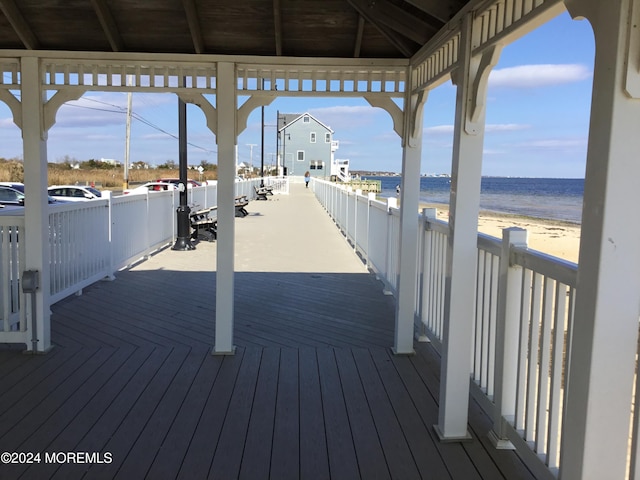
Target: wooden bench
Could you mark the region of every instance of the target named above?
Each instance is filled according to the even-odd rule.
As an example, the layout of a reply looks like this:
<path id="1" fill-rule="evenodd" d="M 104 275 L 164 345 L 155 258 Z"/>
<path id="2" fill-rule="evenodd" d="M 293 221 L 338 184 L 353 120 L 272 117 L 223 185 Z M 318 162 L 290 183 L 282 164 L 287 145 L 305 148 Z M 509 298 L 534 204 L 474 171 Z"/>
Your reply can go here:
<path id="1" fill-rule="evenodd" d="M 264 188 L 260 187 L 254 186 L 254 190 L 256 195 L 256 199 L 259 200 L 268 200 L 267 196 L 270 192 Z"/>
<path id="2" fill-rule="evenodd" d="M 249 204 L 248 196 L 244 195 L 235 198 L 235 217 L 243 217 L 248 215 L 248 212 L 245 207 Z"/>
<path id="3" fill-rule="evenodd" d="M 213 242 L 217 237 L 217 207 L 211 207 L 190 212 L 190 224 L 193 230 L 191 238 L 195 240 L 203 240 Z"/>

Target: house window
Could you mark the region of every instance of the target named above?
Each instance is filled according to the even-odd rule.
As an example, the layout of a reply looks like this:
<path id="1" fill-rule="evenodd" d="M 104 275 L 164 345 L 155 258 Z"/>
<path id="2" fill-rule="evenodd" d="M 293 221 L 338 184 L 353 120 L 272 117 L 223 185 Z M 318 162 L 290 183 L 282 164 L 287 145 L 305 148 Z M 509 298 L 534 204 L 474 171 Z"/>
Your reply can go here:
<path id="1" fill-rule="evenodd" d="M 310 143 L 316 143 L 316 132 L 310 132 Z"/>
<path id="2" fill-rule="evenodd" d="M 297 153 L 297 160 L 300 161 L 304 161 L 305 159 L 305 152 L 301 150 L 298 150 Z"/>
<path id="3" fill-rule="evenodd" d="M 330 143 L 331 141 L 331 134 L 329 133 L 325 133 L 325 143 Z"/>
<path id="4" fill-rule="evenodd" d="M 316 169 L 316 165 L 315 163 L 311 163 L 310 166 L 310 170 L 314 170 Z"/>
<path id="5" fill-rule="evenodd" d="M 310 119 L 308 115 L 305 115 L 303 118 L 303 123 L 309 123 L 310 121 Z"/>
<path id="6" fill-rule="evenodd" d="M 324 165 L 324 162 L 317 162 L 316 169 L 318 170 L 322 170 Z"/>
<path id="7" fill-rule="evenodd" d="M 322 170 L 324 165 L 324 162 L 318 161 L 314 161 L 310 163 L 310 169 L 313 170 Z"/>

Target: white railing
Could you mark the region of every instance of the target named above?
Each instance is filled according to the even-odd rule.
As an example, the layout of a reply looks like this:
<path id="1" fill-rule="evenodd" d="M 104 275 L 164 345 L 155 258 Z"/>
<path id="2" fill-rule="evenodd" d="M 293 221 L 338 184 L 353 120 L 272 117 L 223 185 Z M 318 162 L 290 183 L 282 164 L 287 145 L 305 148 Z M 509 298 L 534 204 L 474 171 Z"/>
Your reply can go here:
<path id="1" fill-rule="evenodd" d="M 507 229 L 503 240 L 479 234 L 477 263 L 469 269 L 476 279 L 476 314 L 474 319 L 472 364 L 470 368 L 471 391 L 494 422 L 492 436 L 497 445 L 515 447 L 538 478 L 552 478 L 559 472 L 564 396 L 569 368 L 567 363 L 576 289 L 577 265 L 526 248 L 526 231 L 519 229 Z M 317 180 L 311 184 L 319 200 L 368 265 L 384 283 L 386 291 L 397 294 L 399 242 L 399 212 L 396 208 L 353 192 L 343 186 Z M 426 209 L 420 218 L 418 265 L 416 312 L 418 338 L 431 340 L 437 350 L 441 349 L 445 320 L 445 285 L 449 228 L 447 222 L 436 220 L 435 209 Z"/>
<path id="2" fill-rule="evenodd" d="M 50 288 L 50 300 L 52 304 L 103 278 L 113 277 L 114 272 L 146 258 L 154 252 L 173 243 L 177 233 L 177 209 L 179 205 L 179 192 L 174 190 L 139 194 L 131 194 L 113 197 L 107 191 L 102 199 L 85 202 L 57 204 L 49 206 Z M 18 332 L 24 333 L 30 328 L 24 320 L 23 295 L 20 289 L 20 277 L 25 266 L 24 250 L 20 248 L 19 236 L 25 234 L 24 215 L 0 215 L 0 342 L 22 342 L 27 336 L 13 334 Z M 187 194 L 188 203 L 194 208 L 204 208 L 217 205 L 217 184 L 209 184 L 201 187 L 189 188 Z M 236 196 L 247 195 L 249 199 L 255 199 L 254 186 L 260 186 L 260 178 L 235 183 Z M 265 177 L 264 183 L 273 187 L 274 193 L 285 194 L 289 192 L 288 177 Z"/>
<path id="3" fill-rule="evenodd" d="M 26 331 L 24 319 L 24 311 L 20 309 L 20 277 L 21 267 L 25 261 L 24 249 L 20 249 L 19 235 L 25 235 L 24 218 L 16 216 L 0 216 L 0 331 L 5 332 Z"/>

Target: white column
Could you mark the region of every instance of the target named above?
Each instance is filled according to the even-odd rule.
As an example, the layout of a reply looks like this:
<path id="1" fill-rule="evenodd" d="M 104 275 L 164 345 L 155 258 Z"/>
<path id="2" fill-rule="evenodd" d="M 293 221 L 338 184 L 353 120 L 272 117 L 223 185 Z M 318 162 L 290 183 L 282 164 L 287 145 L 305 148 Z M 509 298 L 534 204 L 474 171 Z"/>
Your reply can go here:
<path id="1" fill-rule="evenodd" d="M 561 473 L 563 480 L 582 479 L 625 478 L 632 390 L 636 359 L 640 302 L 640 217 L 636 211 L 640 201 L 640 162 L 637 155 L 640 150 L 640 93 L 637 88 L 639 79 L 640 47 L 637 30 L 640 6 L 640 0 L 577 0 L 565 2 L 572 16 L 587 17 L 592 24 L 595 34 L 596 48 L 592 105 L 586 170 L 575 316 L 570 356 L 566 412 L 562 442 Z"/>
<path id="2" fill-rule="evenodd" d="M 26 264 L 19 270 L 38 270 L 39 274 L 40 286 L 36 294 L 37 304 L 35 313 L 37 321 L 36 331 L 38 340 L 37 352 L 45 352 L 51 348 L 50 320 L 50 283 L 47 178 L 47 136 L 44 127 L 44 104 L 46 100 L 45 93 L 41 87 L 41 75 L 38 58 L 28 57 L 21 59 L 21 84 L 22 126 L 25 186 L 25 234 L 20 240 L 24 242 Z M 28 327 L 31 331 L 31 319 L 27 319 Z M 26 346 L 31 349 L 30 341 Z"/>
<path id="3" fill-rule="evenodd" d="M 439 421 L 435 428 L 442 441 L 464 440 L 470 438 L 467 431 L 471 353 L 475 299 L 475 272 L 477 253 L 477 236 L 485 114 L 486 83 L 491 67 L 497 63 L 499 48 L 487 52 L 480 57 L 472 57 L 472 17 L 468 14 L 463 21 L 458 70 L 453 74 L 457 88 L 452 173 L 451 184 L 449 230 L 448 241 L 443 338 L 439 411 Z"/>
<path id="4" fill-rule="evenodd" d="M 218 222 L 217 237 L 216 305 L 215 338 L 214 354 L 233 354 L 235 348 L 233 344 L 234 297 L 234 271 L 235 211 L 234 200 L 235 194 L 236 108 L 235 67 L 233 63 L 220 62 L 217 66 L 217 83 L 216 106 L 219 119 L 224 119 L 217 123 L 218 164 L 217 217 Z"/>
<path id="5" fill-rule="evenodd" d="M 400 206 L 400 239 L 398 292 L 396 306 L 396 320 L 394 346 L 394 354 L 413 354 L 414 325 L 415 317 L 417 269 L 418 213 L 419 209 L 420 175 L 422 142 L 423 109 L 427 93 L 413 94 L 408 91 L 405 97 L 402 175 Z"/>

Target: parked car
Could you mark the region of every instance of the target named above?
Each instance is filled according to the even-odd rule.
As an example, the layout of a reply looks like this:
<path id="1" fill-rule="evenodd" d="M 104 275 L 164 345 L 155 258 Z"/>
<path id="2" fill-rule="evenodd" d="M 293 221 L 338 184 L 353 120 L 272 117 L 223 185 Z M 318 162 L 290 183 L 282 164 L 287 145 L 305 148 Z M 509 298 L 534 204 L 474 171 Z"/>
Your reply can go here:
<path id="1" fill-rule="evenodd" d="M 179 178 L 162 178 L 157 180 L 157 182 L 170 183 L 177 185 L 181 182 Z M 197 186 L 201 186 L 201 183 L 192 179 L 187 179 L 187 186 L 195 187 Z"/>
<path id="2" fill-rule="evenodd" d="M 160 182 L 149 182 L 142 185 L 132 189 L 124 190 L 122 194 L 138 194 L 150 192 L 159 191 L 173 190 L 177 187 L 172 183 Z"/>
<path id="3" fill-rule="evenodd" d="M 0 182 L 0 205 L 5 205 L 24 206 L 24 200 L 25 196 L 24 191 L 24 184 L 20 183 L 4 182 Z M 58 200 L 48 195 L 48 204 L 58 203 Z M 59 203 L 67 203 L 62 201 Z"/>
<path id="4" fill-rule="evenodd" d="M 59 199 L 73 202 L 90 200 L 102 197 L 102 195 L 100 191 L 89 186 L 61 185 L 56 185 L 48 188 L 49 195 L 59 200 Z"/>

